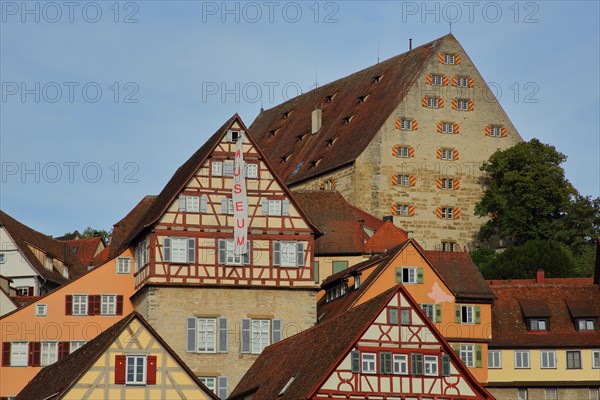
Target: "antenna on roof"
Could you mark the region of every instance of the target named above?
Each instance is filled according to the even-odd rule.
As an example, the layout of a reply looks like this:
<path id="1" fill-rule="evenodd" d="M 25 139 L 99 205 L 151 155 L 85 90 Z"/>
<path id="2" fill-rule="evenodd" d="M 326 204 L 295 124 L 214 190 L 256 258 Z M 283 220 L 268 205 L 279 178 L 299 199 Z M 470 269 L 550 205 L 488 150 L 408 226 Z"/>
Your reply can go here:
<path id="1" fill-rule="evenodd" d="M 409 38 L 409 51 L 412 50 L 412 38 Z"/>
<path id="2" fill-rule="evenodd" d="M 452 31 L 452 23 L 453 22 L 449 21 L 449 32 L 451 35 Z"/>
<path id="3" fill-rule="evenodd" d="M 264 110 L 264 108 L 262 96 L 261 97 L 261 103 L 260 112 L 263 112 Z"/>
<path id="4" fill-rule="evenodd" d="M 378 36 L 377 51 L 377 64 L 379 64 L 380 60 L 380 39 Z"/>

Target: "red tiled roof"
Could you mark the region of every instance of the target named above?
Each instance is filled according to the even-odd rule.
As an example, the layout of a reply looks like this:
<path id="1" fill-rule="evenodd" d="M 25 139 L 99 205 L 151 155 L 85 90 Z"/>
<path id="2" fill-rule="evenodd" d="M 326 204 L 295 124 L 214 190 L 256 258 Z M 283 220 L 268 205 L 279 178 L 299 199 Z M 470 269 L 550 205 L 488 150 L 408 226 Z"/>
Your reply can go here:
<path id="1" fill-rule="evenodd" d="M 391 221 L 386 221 L 375 233 L 371 238 L 369 238 L 365 244 L 365 249 L 367 253 L 380 253 L 390 249 L 409 239 L 408 233 L 394 225 Z"/>
<path id="2" fill-rule="evenodd" d="M 534 284 L 541 285 L 547 284 L 552 285 L 589 285 L 593 284 L 593 278 L 589 277 L 584 277 L 582 278 L 544 278 L 544 283 L 539 283 L 534 279 L 520 279 L 498 280 L 488 280 L 489 286 L 508 285 L 530 285 Z"/>
<path id="3" fill-rule="evenodd" d="M 45 279 L 56 283 L 61 284 L 67 281 L 59 271 L 46 269 L 40 261 L 29 248 L 29 244 L 41 250 L 56 259 L 60 260 L 70 267 L 78 264 L 78 260 L 70 256 L 68 250 L 68 246 L 64 243 L 30 228 L 0 210 L 0 226 L 4 226 L 6 230 L 17 246 L 22 254 L 36 271 L 41 276 Z"/>
<path id="4" fill-rule="evenodd" d="M 365 227 L 375 231 L 379 229 L 386 221 L 384 221 L 355 206 L 350 204 L 350 206 L 354 211 L 357 214 L 358 218 L 363 220 Z"/>
<path id="5" fill-rule="evenodd" d="M 13 302 L 18 306 L 16 307 L 21 308 L 29 305 L 35 302 L 41 298 L 41 296 L 16 296 L 13 298 Z"/>
<path id="6" fill-rule="evenodd" d="M 219 399 L 209 391 L 166 343 L 138 312 L 132 312 L 96 337 L 81 348 L 55 363 L 42 369 L 27 385 L 14 400 L 48 400 L 61 398 L 96 361 L 119 336 L 124 329 L 135 319 L 151 332 L 158 341 L 184 370 L 195 383 L 214 399 Z"/>
<path id="7" fill-rule="evenodd" d="M 576 303 L 584 300 L 593 314 L 600 315 L 600 290 L 598 285 L 564 284 L 533 284 L 511 283 L 497 284 L 495 280 L 491 287 L 497 297 L 494 303 L 492 315 L 492 337 L 491 348 L 585 347 L 600 347 L 600 336 L 597 331 L 577 331 L 568 306 L 570 302 Z M 549 311 L 549 332 L 528 332 L 526 322 L 521 305 L 523 301 L 533 301 L 544 304 Z"/>
<path id="8" fill-rule="evenodd" d="M 436 56 L 442 42 L 446 40 L 455 40 L 451 34 L 426 44 L 303 94 L 273 108 L 261 112 L 250 127 L 262 149 L 268 155 L 277 171 L 287 184 L 294 184 L 352 163 L 365 149 L 385 122 L 415 83 L 422 70 L 430 59 Z M 311 113 L 318 107 L 322 108 L 322 126 L 318 134 L 311 135 Z M 360 102 L 359 98 L 368 95 L 365 102 Z M 306 135 L 302 140 L 297 140 L 298 135 Z M 315 160 L 321 160 L 316 166 L 311 165 Z M 345 123 L 346 117 L 352 117 L 349 123 Z M 334 96 L 331 102 L 327 100 L 328 96 Z M 328 144 L 331 140 L 336 140 L 332 145 Z M 287 156 L 286 162 L 280 161 Z"/>
<path id="9" fill-rule="evenodd" d="M 86 273 L 89 265 L 93 265 L 94 256 L 99 246 L 104 250 L 104 244 L 100 236 L 99 236 L 82 239 L 66 240 L 64 241 L 68 246 L 71 256 L 78 259 L 78 265 L 70 270 L 71 277 L 75 277 L 80 276 Z"/>
<path id="10" fill-rule="evenodd" d="M 128 244 L 130 240 L 134 237 L 134 232 L 139 232 L 143 227 L 145 216 L 152 207 L 157 196 L 149 195 L 143 198 L 127 215 L 115 224 L 114 224 L 110 242 L 108 248 L 109 249 L 107 259 L 113 258 L 119 254 Z M 102 253 L 97 256 L 100 257 Z M 105 257 L 106 253 L 102 256 Z"/>

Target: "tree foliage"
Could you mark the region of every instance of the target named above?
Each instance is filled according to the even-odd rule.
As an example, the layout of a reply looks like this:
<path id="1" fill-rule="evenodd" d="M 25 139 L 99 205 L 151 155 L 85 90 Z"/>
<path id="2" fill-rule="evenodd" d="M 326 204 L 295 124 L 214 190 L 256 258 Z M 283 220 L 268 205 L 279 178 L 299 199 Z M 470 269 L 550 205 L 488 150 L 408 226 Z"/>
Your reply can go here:
<path id="1" fill-rule="evenodd" d="M 81 233 L 77 231 L 76 232 L 79 233 L 79 238 L 84 239 L 89 238 L 97 236 L 101 236 L 104 243 L 107 244 L 112 233 L 112 228 L 110 231 L 99 229 L 95 229 L 91 227 L 88 226 L 88 227 L 84 229 Z M 65 236 L 73 234 L 74 232 L 66 232 Z"/>

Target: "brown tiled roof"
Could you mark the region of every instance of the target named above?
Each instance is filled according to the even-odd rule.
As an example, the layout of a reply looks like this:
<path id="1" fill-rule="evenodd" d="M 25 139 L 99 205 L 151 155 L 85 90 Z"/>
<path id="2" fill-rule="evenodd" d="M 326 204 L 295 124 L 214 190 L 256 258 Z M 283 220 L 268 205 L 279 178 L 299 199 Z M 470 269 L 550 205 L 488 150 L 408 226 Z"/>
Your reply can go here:
<path id="1" fill-rule="evenodd" d="M 78 265 L 70 269 L 71 278 L 77 277 L 85 274 L 88 270 L 88 266 L 93 264 L 95 253 L 99 246 L 102 246 L 102 250 L 104 247 L 102 237 L 98 236 L 83 239 L 65 240 L 64 241 L 68 246 L 71 256 L 78 259 Z"/>
<path id="2" fill-rule="evenodd" d="M 188 374 L 206 393 L 210 392 L 198 379 L 175 353 L 154 330 L 141 315 L 136 312 L 132 312 L 96 337 L 81 348 L 55 363 L 42 369 L 27 385 L 14 400 L 48 400 L 61 398 L 69 389 L 96 361 L 117 338 L 130 322 L 136 319 L 155 336 L 160 343 Z M 213 399 L 218 398 L 211 393 Z"/>
<path id="3" fill-rule="evenodd" d="M 260 113 L 250 127 L 262 149 L 268 155 L 277 171 L 289 185 L 322 174 L 353 162 L 365 149 L 382 126 L 415 83 L 420 73 L 432 56 L 436 56 L 441 43 L 446 39 L 455 40 L 451 34 L 439 39 L 320 87 Z M 311 135 L 311 112 L 319 107 L 322 109 L 322 126 L 318 134 Z M 368 95 L 365 102 L 360 103 L 359 98 Z M 343 123 L 347 117 L 352 117 L 349 123 Z M 320 160 L 316 166 L 312 166 L 311 162 Z M 296 138 L 301 135 L 305 135 L 301 141 Z M 335 140 L 332 145 L 327 145 L 330 140 Z M 333 96 L 332 101 L 328 102 L 328 96 Z M 303 165 L 293 174 L 302 161 Z M 281 162 L 283 157 L 287 157 L 287 161 Z"/>
<path id="4" fill-rule="evenodd" d="M 394 225 L 391 221 L 386 221 L 373 235 L 371 238 L 367 239 L 365 246 L 366 253 L 380 253 L 390 249 L 409 239 L 408 233 Z"/>
<path id="5" fill-rule="evenodd" d="M 433 324 L 426 316 L 405 288 L 400 285 L 396 285 L 370 300 L 356 307 L 342 313 L 335 318 L 284 340 L 265 349 L 251 367 L 231 394 L 229 400 L 242 399 L 251 394 L 253 400 L 295 400 L 311 398 L 329 375 L 339 364 L 357 341 L 398 290 L 403 294 L 440 343 L 443 349 L 451 358 L 453 363 L 466 379 L 468 384 L 472 385 L 478 396 L 488 399 L 494 399 L 474 378 Z M 280 392 L 292 377 L 296 377 L 283 395 L 279 396 Z"/>
<path id="6" fill-rule="evenodd" d="M 67 281 L 59 271 L 46 269 L 42 263 L 29 248 L 29 244 L 41 250 L 71 267 L 79 261 L 69 256 L 68 247 L 64 242 L 59 241 L 30 228 L 8 215 L 4 211 L 0 210 L 0 225 L 4 227 L 19 249 L 22 254 L 36 271 L 41 276 L 45 279 L 56 283 L 61 284 Z"/>
<path id="7" fill-rule="evenodd" d="M 134 237 L 134 232 L 139 232 L 143 227 L 146 215 L 151 208 L 157 196 L 151 195 L 147 195 L 122 219 L 113 226 L 113 230 L 108 248 L 108 254 L 107 258 L 113 258 L 119 254 L 128 244 L 130 240 Z"/>
<path id="8" fill-rule="evenodd" d="M 29 305 L 35 302 L 41 298 L 41 296 L 16 296 L 13 298 L 13 302 L 18 306 L 16 307 L 21 308 Z"/>
<path id="9" fill-rule="evenodd" d="M 585 277 L 581 278 L 544 278 L 544 282 L 542 283 L 537 282 L 536 279 L 520 279 L 498 280 L 488 280 L 489 286 L 508 285 L 530 285 L 532 284 L 543 285 L 547 284 L 552 285 L 589 285 L 593 284 L 593 278 L 589 277 Z"/>
<path id="10" fill-rule="evenodd" d="M 363 220 L 365 227 L 375 231 L 379 229 L 385 222 L 381 219 L 378 218 L 355 206 L 350 204 L 350 206 L 354 211 L 357 214 L 358 218 Z"/>
<path id="11" fill-rule="evenodd" d="M 492 337 L 491 348 L 583 347 L 600 347 L 600 336 L 597 331 L 577 331 L 567 303 L 584 301 L 588 303 L 591 313 L 600 315 L 600 290 L 598 285 L 562 284 L 516 284 L 492 284 L 491 287 L 497 296 L 492 311 Z M 550 313 L 549 324 L 549 332 L 528 332 L 526 325 L 526 320 L 521 307 L 521 301 L 534 301 L 545 304 Z"/>

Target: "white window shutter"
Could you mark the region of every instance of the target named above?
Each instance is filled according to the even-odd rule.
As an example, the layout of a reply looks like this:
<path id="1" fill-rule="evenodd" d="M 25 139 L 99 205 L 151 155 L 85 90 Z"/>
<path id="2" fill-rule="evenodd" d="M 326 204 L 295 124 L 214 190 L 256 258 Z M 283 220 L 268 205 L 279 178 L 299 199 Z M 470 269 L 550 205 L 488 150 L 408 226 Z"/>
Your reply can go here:
<path id="1" fill-rule="evenodd" d="M 227 141 L 231 142 L 233 140 L 232 131 L 233 130 L 227 130 L 227 132 L 226 137 Z"/>
<path id="2" fill-rule="evenodd" d="M 281 243 L 276 241 L 274 242 L 273 243 L 273 265 L 277 266 L 281 265 Z"/>
<path id="3" fill-rule="evenodd" d="M 297 266 L 304 266 L 304 243 L 300 242 L 298 242 L 297 245 Z"/>
<path id="4" fill-rule="evenodd" d="M 241 322 L 241 353 L 250 353 L 250 330 L 251 320 L 246 318 L 244 318 Z"/>
<path id="5" fill-rule="evenodd" d="M 218 349 L 219 353 L 227 353 L 228 351 L 228 322 L 227 318 L 223 317 L 218 319 L 219 329 L 219 334 L 218 341 L 219 339 Z"/>
<path id="6" fill-rule="evenodd" d="M 225 264 L 225 262 L 227 258 L 227 241 L 223 239 L 219 239 L 219 264 Z"/>
<path id="7" fill-rule="evenodd" d="M 200 197 L 200 213 L 206 213 L 207 211 L 207 204 L 208 196 L 204 195 Z"/>
<path id="8" fill-rule="evenodd" d="M 186 211 L 186 199 L 185 195 L 181 194 L 179 197 L 179 211 Z"/>
<path id="9" fill-rule="evenodd" d="M 246 245 L 246 251 L 248 251 L 244 254 L 243 255 L 243 261 L 244 265 L 249 265 L 250 263 L 252 247 L 251 246 L 251 241 L 249 240 L 247 240 Z"/>
<path id="10" fill-rule="evenodd" d="M 224 214 L 228 214 L 228 198 L 223 198 L 221 202 L 221 213 Z"/>
<path id="11" fill-rule="evenodd" d="M 273 319 L 272 322 L 272 344 L 279 342 L 282 338 L 282 323 L 281 319 Z"/>
<path id="12" fill-rule="evenodd" d="M 265 215 L 269 215 L 269 201 L 267 200 L 263 200 L 262 203 L 262 214 Z"/>
<path id="13" fill-rule="evenodd" d="M 287 216 L 289 215 L 289 212 L 290 204 L 288 199 L 284 199 L 282 202 L 282 215 Z"/>
<path id="14" fill-rule="evenodd" d="M 163 241 L 163 261 L 167 262 L 171 261 L 171 238 L 164 238 Z"/>
<path id="15" fill-rule="evenodd" d="M 217 390 L 219 399 L 222 400 L 226 400 L 228 395 L 228 389 L 227 391 L 228 382 L 228 378 L 224 376 L 219 376 L 218 379 L 218 386 Z"/>
<path id="16" fill-rule="evenodd" d="M 188 249 L 187 247 L 188 253 L 188 260 L 187 258 L 188 263 L 195 263 L 196 246 L 195 242 L 196 244 L 195 238 L 188 238 Z"/>
<path id="17" fill-rule="evenodd" d="M 186 352 L 196 352 L 196 333 L 197 319 L 194 317 L 189 317 L 187 318 L 186 341 Z"/>

